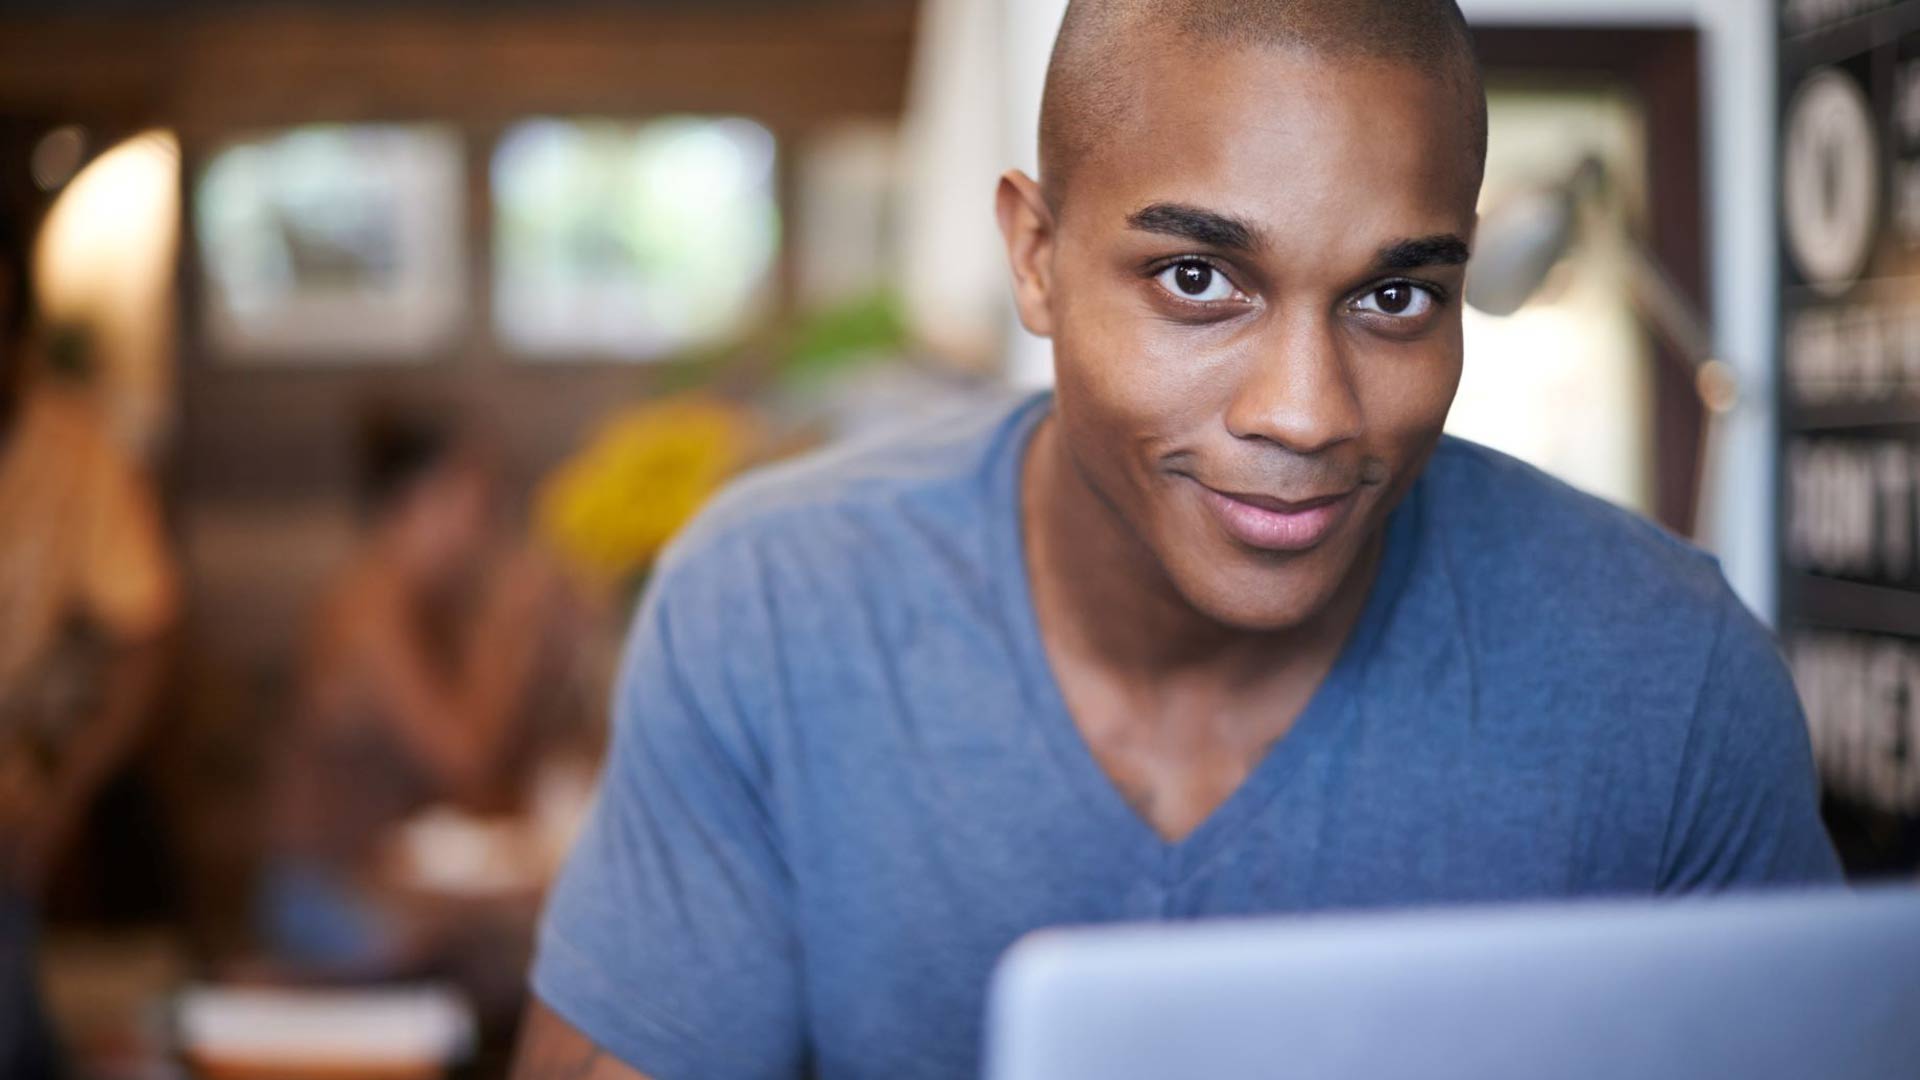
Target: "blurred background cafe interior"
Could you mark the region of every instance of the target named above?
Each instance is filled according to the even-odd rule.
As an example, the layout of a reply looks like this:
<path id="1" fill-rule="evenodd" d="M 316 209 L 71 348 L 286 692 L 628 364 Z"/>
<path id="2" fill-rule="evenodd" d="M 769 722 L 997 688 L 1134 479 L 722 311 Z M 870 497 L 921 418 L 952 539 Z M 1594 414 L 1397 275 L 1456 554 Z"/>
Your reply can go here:
<path id="1" fill-rule="evenodd" d="M 61 1052 L 79 1077 L 166 1077 L 300 1062 L 318 1048 L 499 1076 L 517 1015 L 539 898 L 591 796 L 620 631 L 656 552 L 713 490 L 739 471 L 962 399 L 1046 384 L 1049 355 L 1014 323 L 990 203 L 997 174 L 1032 162 L 1040 80 L 1063 0 L 584 0 L 580 1 L 0 0 L 0 238 L 10 250 L 0 451 L 0 846 L 8 878 L 5 947 L 32 950 Z M 1490 76 L 1492 146 L 1455 431 L 1518 455 L 1710 548 L 1743 598 L 1779 629 L 1808 707 L 1835 839 L 1857 876 L 1912 876 L 1920 866 L 1920 638 L 1911 435 L 1920 356 L 1897 287 L 1920 237 L 1920 71 L 1910 59 L 1920 6 L 1714 0 L 1481 0 L 1464 3 Z M 314 866 L 348 868 L 360 892 L 344 906 L 312 889 Z M 332 737 L 359 710 L 392 738 Z"/>

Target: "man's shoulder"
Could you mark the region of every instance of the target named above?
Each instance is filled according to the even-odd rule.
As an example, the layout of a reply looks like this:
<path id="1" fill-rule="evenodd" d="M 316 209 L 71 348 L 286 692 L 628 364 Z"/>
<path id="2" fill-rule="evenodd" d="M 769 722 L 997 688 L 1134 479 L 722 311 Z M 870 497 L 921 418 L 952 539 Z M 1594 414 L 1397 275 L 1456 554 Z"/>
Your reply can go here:
<path id="1" fill-rule="evenodd" d="M 698 574 L 714 568 L 733 573 L 741 556 L 773 552 L 783 561 L 803 560 L 815 565 L 885 557 L 892 549 L 924 543 L 934 536 L 959 545 L 976 536 L 1001 508 L 994 503 L 1012 439 L 1045 403 L 1041 398 L 999 396 L 935 405 L 874 432 L 751 471 L 732 482 L 706 505 L 663 554 L 658 570 L 663 575 Z"/>
<path id="2" fill-rule="evenodd" d="M 1458 440 L 1445 442 L 1423 484 L 1428 557 L 1446 566 L 1447 629 L 1465 662 L 1478 739 L 1516 748 L 1513 760 L 1534 768 L 1546 746 L 1570 769 L 1568 788 L 1587 787 L 1561 805 L 1582 806 L 1605 837 L 1623 866 L 1657 889 L 1683 889 L 1739 882 L 1826 880 L 1834 874 L 1813 801 L 1813 768 L 1797 697 L 1770 630 L 1734 595 L 1714 558 L 1642 517 L 1572 488 L 1508 456 Z"/>
<path id="3" fill-rule="evenodd" d="M 1423 481 L 1425 535 L 1433 542 L 1421 555 L 1444 569 L 1447 627 L 1456 631 L 1473 674 L 1477 701 L 1517 729 L 1581 742 L 1614 759 L 1624 774 L 1642 775 L 1657 760 L 1676 770 L 1689 743 L 1735 738 L 1769 741 L 1788 756 L 1804 738 L 1795 697 L 1771 632 L 1733 592 L 1713 557 L 1641 516 L 1583 492 L 1497 451 L 1449 438 Z"/>
<path id="4" fill-rule="evenodd" d="M 1429 521 L 1470 589 L 1487 588 L 1515 598 L 1533 599 L 1565 610 L 1566 615 L 1619 613 L 1696 612 L 1717 620 L 1731 595 L 1716 558 L 1647 518 L 1578 489 L 1502 452 L 1449 436 L 1442 441 L 1424 479 Z"/>
<path id="5" fill-rule="evenodd" d="M 1642 516 L 1577 490 L 1503 453 L 1450 438 L 1439 449 L 1424 481 L 1426 534 L 1452 588 L 1458 618 L 1483 676 L 1589 700 L 1634 700 L 1640 716 L 1685 714 L 1709 682 L 1728 673 L 1778 663 L 1770 633 L 1731 590 L 1715 558 Z"/>

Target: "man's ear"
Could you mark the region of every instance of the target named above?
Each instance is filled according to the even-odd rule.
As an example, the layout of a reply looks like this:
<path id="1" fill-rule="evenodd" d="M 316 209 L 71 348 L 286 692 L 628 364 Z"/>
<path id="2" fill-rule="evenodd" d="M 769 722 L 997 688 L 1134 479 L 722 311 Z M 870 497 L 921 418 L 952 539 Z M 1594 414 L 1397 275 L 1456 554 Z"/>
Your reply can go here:
<path id="1" fill-rule="evenodd" d="M 997 217 L 1006 247 L 1014 285 L 1016 303 L 1021 321 L 1027 330 L 1038 336 L 1047 337 L 1053 333 L 1051 302 L 1055 222 L 1037 183 L 1023 172 L 1014 169 L 1001 176 L 996 197 Z"/>

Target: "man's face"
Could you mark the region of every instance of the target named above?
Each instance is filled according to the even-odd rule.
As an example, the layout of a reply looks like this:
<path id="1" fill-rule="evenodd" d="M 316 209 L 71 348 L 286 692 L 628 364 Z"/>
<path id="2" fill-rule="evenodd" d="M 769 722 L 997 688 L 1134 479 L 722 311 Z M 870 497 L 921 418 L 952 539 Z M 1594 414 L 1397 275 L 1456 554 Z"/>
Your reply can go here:
<path id="1" fill-rule="evenodd" d="M 1054 337 L 1059 435 L 1081 477 L 1156 558 L 1187 602 L 1222 623 L 1252 630 L 1290 629 L 1317 615 L 1349 576 L 1436 445 L 1461 372 L 1461 294 L 1479 177 L 1470 122 L 1456 90 L 1411 66 L 1256 48 L 1199 55 L 1164 49 L 1135 68 L 1139 104 L 1098 153 L 1080 162 L 1061 193 L 1039 289 L 1022 280 L 1022 313 L 1029 326 Z"/>
<path id="2" fill-rule="evenodd" d="M 484 550 L 488 537 L 492 498 L 491 477 L 479 462 L 459 452 L 437 465 L 415 481 L 400 505 L 403 540 L 410 564 L 427 578 L 456 578 L 467 571 Z"/>

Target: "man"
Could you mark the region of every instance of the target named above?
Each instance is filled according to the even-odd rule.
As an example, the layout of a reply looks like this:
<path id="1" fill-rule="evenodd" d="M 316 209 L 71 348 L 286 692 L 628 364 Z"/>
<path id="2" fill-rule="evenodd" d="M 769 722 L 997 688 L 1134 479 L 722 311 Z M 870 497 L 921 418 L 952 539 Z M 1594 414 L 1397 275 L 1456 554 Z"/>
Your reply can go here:
<path id="1" fill-rule="evenodd" d="M 1058 391 L 998 414 L 778 470 L 739 487 L 689 532 L 661 568 L 634 629 L 600 805 L 549 905 L 519 1077 L 963 1077 L 975 1074 L 985 982 L 997 955 L 1019 935 L 1043 925 L 1826 882 L 1838 872 L 1818 820 L 1807 735 L 1779 655 L 1706 558 L 1656 529 L 1494 453 L 1440 437 L 1461 367 L 1460 296 L 1484 154 L 1485 103 L 1464 25 L 1451 0 L 1081 0 L 1070 7 L 1051 67 L 1042 126 L 1042 183 L 1010 173 L 997 200 L 1024 324 L 1054 341 Z"/>

